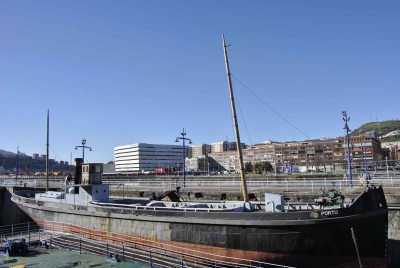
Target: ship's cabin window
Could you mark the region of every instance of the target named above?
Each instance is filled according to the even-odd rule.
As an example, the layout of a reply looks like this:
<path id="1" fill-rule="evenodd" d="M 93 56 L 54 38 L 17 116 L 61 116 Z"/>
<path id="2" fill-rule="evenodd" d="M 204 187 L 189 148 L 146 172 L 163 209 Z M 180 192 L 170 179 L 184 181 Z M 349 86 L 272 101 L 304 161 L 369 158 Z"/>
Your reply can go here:
<path id="1" fill-rule="evenodd" d="M 96 167 L 96 173 L 100 173 L 101 171 L 101 166 L 99 165 L 97 166 Z"/>

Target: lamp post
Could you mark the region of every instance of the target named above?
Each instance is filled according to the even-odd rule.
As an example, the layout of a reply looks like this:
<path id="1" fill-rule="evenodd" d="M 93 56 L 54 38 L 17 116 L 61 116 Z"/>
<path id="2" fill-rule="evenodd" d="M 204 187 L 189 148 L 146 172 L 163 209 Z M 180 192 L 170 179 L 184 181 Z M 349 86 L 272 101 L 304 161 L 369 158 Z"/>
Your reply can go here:
<path id="1" fill-rule="evenodd" d="M 119 184 L 117 188 L 121 188 L 119 187 L 122 186 L 122 196 L 124 200 L 124 184 Z"/>
<path id="2" fill-rule="evenodd" d="M 183 130 L 181 134 L 181 137 L 177 137 L 175 141 L 175 142 L 179 142 L 179 140 L 182 140 L 183 144 L 183 176 L 183 182 L 182 186 L 185 187 L 186 176 L 185 171 L 185 152 L 186 148 L 185 147 L 185 140 L 186 140 L 190 141 L 187 143 L 191 144 L 193 144 L 192 143 L 191 139 L 185 137 L 186 135 L 186 133 L 183 127 Z"/>
<path id="3" fill-rule="evenodd" d="M 77 147 L 76 145 L 75 150 L 78 150 L 78 148 L 82 148 L 83 155 L 82 156 L 83 164 L 84 162 L 85 148 L 88 148 L 91 152 L 92 150 L 92 148 L 88 146 L 85 146 L 86 142 L 86 140 L 84 137 L 81 142 L 83 144 L 78 146 Z"/>
<path id="4" fill-rule="evenodd" d="M 363 149 L 364 163 L 364 168 L 366 174 L 367 171 L 367 166 L 366 151 L 366 145 L 364 141 L 363 145 Z"/>
<path id="5" fill-rule="evenodd" d="M 388 158 L 386 155 L 385 159 L 386 165 L 386 169 L 387 177 L 389 180 L 389 175 L 388 162 Z"/>
<path id="6" fill-rule="evenodd" d="M 350 143 L 349 132 L 350 130 L 348 126 L 348 122 L 350 119 L 350 117 L 347 117 L 347 113 L 346 111 L 342 111 L 343 120 L 345 123 L 344 129 L 346 130 L 346 134 L 347 150 L 348 169 L 349 173 L 350 186 L 351 188 L 353 187 L 352 182 L 352 172 L 350 150 Z"/>

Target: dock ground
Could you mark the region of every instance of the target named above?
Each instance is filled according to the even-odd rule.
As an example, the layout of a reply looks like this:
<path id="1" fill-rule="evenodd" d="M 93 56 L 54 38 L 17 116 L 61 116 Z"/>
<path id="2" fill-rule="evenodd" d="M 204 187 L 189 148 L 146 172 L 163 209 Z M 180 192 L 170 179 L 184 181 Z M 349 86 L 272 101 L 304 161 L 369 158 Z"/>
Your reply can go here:
<path id="1" fill-rule="evenodd" d="M 37 247 L 29 247 L 29 252 L 24 255 L 12 257 L 7 257 L 3 255 L 0 255 L 0 268 L 25 267 L 36 267 L 40 268 L 45 267 L 61 268 L 78 267 L 88 267 L 111 268 L 111 267 L 118 268 L 136 268 L 149 267 L 145 265 L 126 262 L 114 263 L 107 262 L 106 256 L 100 256 L 92 254 L 81 254 L 77 252 L 58 249 L 48 249 Z"/>

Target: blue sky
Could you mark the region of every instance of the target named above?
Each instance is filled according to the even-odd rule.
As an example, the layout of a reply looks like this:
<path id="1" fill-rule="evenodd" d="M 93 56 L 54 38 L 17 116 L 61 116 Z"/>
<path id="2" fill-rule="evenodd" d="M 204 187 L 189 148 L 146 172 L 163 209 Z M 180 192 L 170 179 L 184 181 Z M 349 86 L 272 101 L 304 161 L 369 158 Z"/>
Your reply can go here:
<path id="1" fill-rule="evenodd" d="M 114 159 L 113 147 L 138 142 L 147 143 L 172 144 L 184 127 L 194 145 L 234 139 L 221 37 L 223 32 L 227 42 L 234 88 L 238 105 L 238 115 L 242 141 L 249 145 L 267 140 L 284 141 L 343 136 L 342 110 L 346 110 L 351 119 L 349 125 L 353 129 L 369 121 L 399 119 L 400 45 L 400 1 L 194 1 L 26 1 L 2 0 L 0 6 L 0 88 L 1 114 L 0 149 L 16 152 L 17 145 L 27 155 L 46 153 L 46 111 L 50 108 L 50 157 L 67 161 L 82 154 L 74 149 L 84 137 L 93 150 L 85 155 L 86 160 L 93 162 L 106 162 Z"/>

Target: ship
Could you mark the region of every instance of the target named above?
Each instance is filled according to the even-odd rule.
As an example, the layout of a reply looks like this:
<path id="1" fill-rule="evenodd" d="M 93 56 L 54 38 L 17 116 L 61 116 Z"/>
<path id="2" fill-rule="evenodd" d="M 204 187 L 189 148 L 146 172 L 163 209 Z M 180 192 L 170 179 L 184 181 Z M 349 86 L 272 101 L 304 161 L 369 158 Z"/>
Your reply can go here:
<path id="1" fill-rule="evenodd" d="M 83 158 L 76 158 L 75 178 L 66 178 L 63 191 L 50 191 L 47 183 L 46 192 L 38 193 L 22 189 L 13 193 L 12 200 L 42 228 L 73 234 L 89 234 L 92 239 L 106 236 L 122 243 L 127 239 L 150 243 L 158 243 L 177 251 L 211 259 L 244 261 L 251 260 L 261 267 L 272 263 L 286 266 L 307 267 L 357 267 L 362 263 L 368 263 L 375 267 L 386 267 L 388 210 L 383 188 L 369 183 L 359 196 L 345 203 L 345 197 L 335 189 L 329 190 L 312 204 L 286 203 L 284 195 L 279 193 L 265 193 L 264 202 L 249 201 L 240 146 L 237 146 L 241 174 L 243 201 L 193 201 L 179 199 L 179 188 L 146 198 L 110 198 L 110 187 L 102 181 L 102 163 L 84 163 Z M 237 122 L 227 52 L 227 46 L 223 36 L 223 44 L 235 131 L 236 143 L 241 145 Z M 165 200 L 168 195 L 171 200 Z"/>

